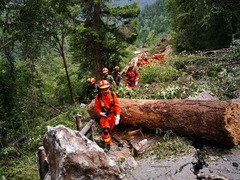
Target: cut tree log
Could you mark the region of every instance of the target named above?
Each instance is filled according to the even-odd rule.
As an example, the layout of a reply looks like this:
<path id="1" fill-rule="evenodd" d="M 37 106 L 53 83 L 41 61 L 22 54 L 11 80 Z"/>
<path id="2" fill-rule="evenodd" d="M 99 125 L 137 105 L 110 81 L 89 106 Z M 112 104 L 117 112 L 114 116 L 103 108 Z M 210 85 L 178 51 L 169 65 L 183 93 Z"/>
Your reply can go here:
<path id="1" fill-rule="evenodd" d="M 39 172 L 40 180 L 44 180 L 44 179 L 46 175 L 49 170 L 49 164 L 48 164 L 46 152 L 43 146 L 41 146 L 40 148 L 39 146 L 38 152 L 35 154 L 37 155 L 38 167 Z"/>
<path id="2" fill-rule="evenodd" d="M 78 131 L 81 131 L 82 129 L 82 119 L 81 121 L 82 115 L 78 114 L 75 116 L 76 122 L 76 126 Z"/>
<path id="3" fill-rule="evenodd" d="M 213 100 L 191 100 L 183 99 L 161 100 L 124 99 L 119 97 L 119 101 L 121 108 L 121 114 L 120 125 L 124 125 L 129 126 L 147 129 L 160 129 L 163 131 L 171 130 L 177 134 L 195 138 L 199 138 L 216 142 L 223 145 L 232 146 L 237 145 L 238 143 L 240 132 L 240 101 L 238 100 L 227 101 Z M 88 112 L 91 118 L 98 120 L 99 118 L 94 109 L 94 99 L 89 105 Z"/>

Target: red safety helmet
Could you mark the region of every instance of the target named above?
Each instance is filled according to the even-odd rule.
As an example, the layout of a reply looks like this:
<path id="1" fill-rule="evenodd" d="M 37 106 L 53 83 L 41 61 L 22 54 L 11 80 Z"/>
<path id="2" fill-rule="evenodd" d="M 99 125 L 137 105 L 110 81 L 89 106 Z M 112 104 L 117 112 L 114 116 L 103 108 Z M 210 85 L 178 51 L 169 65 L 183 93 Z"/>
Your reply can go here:
<path id="1" fill-rule="evenodd" d="M 102 71 L 102 73 L 105 73 L 103 74 L 108 73 L 108 69 L 107 68 L 103 68 Z"/>
<path id="2" fill-rule="evenodd" d="M 92 84 L 96 82 L 95 78 L 88 78 L 87 81 L 88 83 L 92 83 Z"/>
<path id="3" fill-rule="evenodd" d="M 99 84 L 99 88 L 102 89 L 109 88 L 110 84 L 107 80 L 101 80 Z"/>
<path id="4" fill-rule="evenodd" d="M 119 66 L 115 66 L 114 70 L 115 69 L 117 72 L 119 70 Z"/>

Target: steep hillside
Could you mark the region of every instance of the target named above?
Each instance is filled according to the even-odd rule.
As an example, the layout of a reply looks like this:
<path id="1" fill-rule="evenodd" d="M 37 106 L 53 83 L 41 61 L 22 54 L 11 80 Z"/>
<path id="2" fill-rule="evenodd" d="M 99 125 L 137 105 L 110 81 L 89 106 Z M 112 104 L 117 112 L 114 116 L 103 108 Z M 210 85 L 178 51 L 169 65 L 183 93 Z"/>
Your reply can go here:
<path id="1" fill-rule="evenodd" d="M 152 4 L 157 0 L 120 0 L 122 1 L 113 2 L 114 5 L 121 6 L 128 4 L 132 4 L 134 2 L 138 2 L 139 4 L 140 9 L 143 9 L 146 5 L 150 5 Z"/>
<path id="2" fill-rule="evenodd" d="M 147 5 L 150 5 L 154 3 L 156 0 L 131 0 L 134 2 L 138 2 L 141 10 L 142 9 Z"/>

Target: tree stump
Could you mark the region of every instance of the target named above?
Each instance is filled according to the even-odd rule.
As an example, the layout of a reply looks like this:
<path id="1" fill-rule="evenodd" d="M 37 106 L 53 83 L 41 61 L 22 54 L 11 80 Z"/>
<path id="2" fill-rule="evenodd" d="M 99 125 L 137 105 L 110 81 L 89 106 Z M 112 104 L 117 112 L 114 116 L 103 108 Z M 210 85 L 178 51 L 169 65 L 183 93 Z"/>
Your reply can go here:
<path id="1" fill-rule="evenodd" d="M 240 102 L 236 100 L 234 101 L 206 100 L 173 99 L 171 100 L 153 100 L 129 99 L 119 98 L 122 113 L 121 114 L 120 125 L 132 126 L 133 127 L 152 129 L 160 129 L 163 131 L 171 130 L 177 134 L 182 135 L 214 141 L 223 145 L 231 146 L 239 144 L 238 143 L 240 132 Z M 96 113 L 94 107 L 94 99 L 88 107 L 88 112 L 91 117 L 97 120 L 99 117 Z"/>

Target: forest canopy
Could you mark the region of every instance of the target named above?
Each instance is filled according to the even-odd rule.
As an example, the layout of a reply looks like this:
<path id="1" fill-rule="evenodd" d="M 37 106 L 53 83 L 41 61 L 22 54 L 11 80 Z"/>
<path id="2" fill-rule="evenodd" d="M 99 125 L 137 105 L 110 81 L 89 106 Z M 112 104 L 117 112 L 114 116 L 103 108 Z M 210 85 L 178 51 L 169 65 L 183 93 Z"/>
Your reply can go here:
<path id="1" fill-rule="evenodd" d="M 172 40 L 173 38 L 173 44 L 175 48 L 178 52 L 185 50 L 189 51 L 193 51 L 207 49 L 216 49 L 225 47 L 229 47 L 230 44 L 234 35 L 239 35 L 240 19 L 239 21 L 240 7 L 240 3 L 236 1 L 216 1 L 218 0 L 202 1 L 195 0 L 188 2 L 181 1 L 175 0 L 167 0 L 166 3 L 166 9 L 168 13 L 169 27 L 170 25 Z"/>

